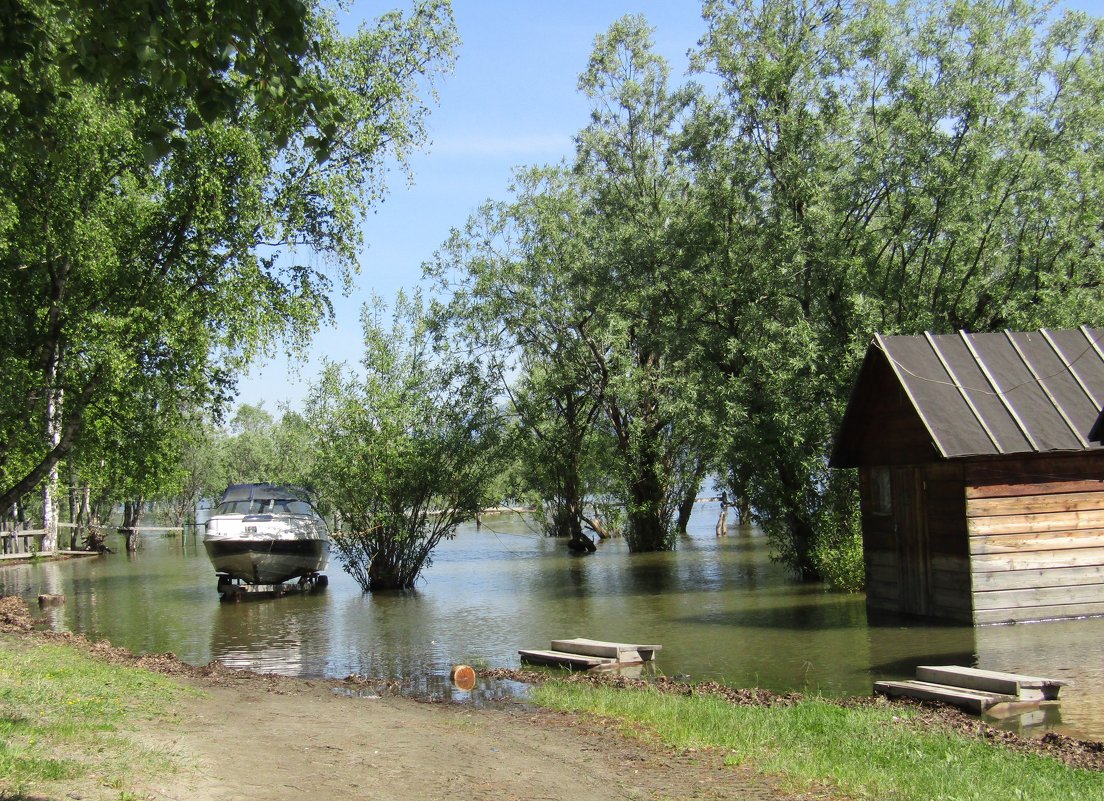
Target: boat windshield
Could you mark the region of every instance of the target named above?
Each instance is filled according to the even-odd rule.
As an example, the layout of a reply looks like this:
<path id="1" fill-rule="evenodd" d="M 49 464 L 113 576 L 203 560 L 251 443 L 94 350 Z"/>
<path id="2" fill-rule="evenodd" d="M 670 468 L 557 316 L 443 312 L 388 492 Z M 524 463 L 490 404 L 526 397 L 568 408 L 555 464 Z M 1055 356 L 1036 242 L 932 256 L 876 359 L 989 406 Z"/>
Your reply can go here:
<path id="1" fill-rule="evenodd" d="M 223 502 L 217 507 L 216 514 L 241 514 L 245 515 L 264 514 L 280 514 L 313 515 L 314 511 L 308 503 L 297 499 L 254 499 Z"/>

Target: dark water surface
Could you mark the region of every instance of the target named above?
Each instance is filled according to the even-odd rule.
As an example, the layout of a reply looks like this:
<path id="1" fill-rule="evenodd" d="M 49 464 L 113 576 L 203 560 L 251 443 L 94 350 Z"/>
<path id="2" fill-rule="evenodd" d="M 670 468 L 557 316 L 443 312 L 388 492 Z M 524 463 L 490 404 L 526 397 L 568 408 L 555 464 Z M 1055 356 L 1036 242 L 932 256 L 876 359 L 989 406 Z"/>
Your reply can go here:
<path id="1" fill-rule="evenodd" d="M 375 678 L 405 678 L 416 691 L 466 696 L 448 689 L 449 666 L 459 662 L 491 667 L 518 667 L 517 648 L 547 648 L 551 639 L 574 637 L 662 644 L 655 667 L 661 672 L 781 691 L 806 690 L 830 695 L 869 694 L 875 679 L 911 677 L 917 664 L 958 664 L 1067 679 L 1060 708 L 1007 722 L 1008 727 L 1043 726 L 1086 738 L 1104 740 L 1104 619 L 979 628 L 868 622 L 863 597 L 835 594 L 793 582 L 785 571 L 769 561 L 766 539 L 755 529 L 731 529 L 727 539 L 712 536 L 718 505 L 705 503 L 697 507 L 690 531 L 673 554 L 629 554 L 621 541 L 604 542 L 596 554 L 580 558 L 566 553 L 563 543 L 539 537 L 518 517 L 489 518 L 481 532 L 465 526 L 454 540 L 443 544 L 415 592 L 366 594 L 333 562 L 329 587 L 323 592 L 231 604 L 218 601 L 214 573 L 200 543 L 150 535 L 133 558 L 122 554 L 0 567 L 0 593 L 33 597 L 40 593 L 64 593 L 67 604 L 47 612 L 53 628 L 78 632 L 141 652 L 172 652 L 193 665 L 217 660 L 228 666 L 306 677 L 343 677 L 353 673 Z M 482 689 L 490 697 L 504 689 L 489 685 Z"/>

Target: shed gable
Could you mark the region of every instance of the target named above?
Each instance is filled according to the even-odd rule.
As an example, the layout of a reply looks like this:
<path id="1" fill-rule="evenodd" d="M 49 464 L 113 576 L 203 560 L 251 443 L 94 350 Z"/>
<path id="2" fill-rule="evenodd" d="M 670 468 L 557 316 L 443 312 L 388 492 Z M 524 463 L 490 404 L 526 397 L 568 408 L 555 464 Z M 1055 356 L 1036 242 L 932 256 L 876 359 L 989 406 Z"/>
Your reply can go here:
<path id="1" fill-rule="evenodd" d="M 1104 401 L 1104 329 L 1083 328 L 1072 330 L 885 337 L 877 336 L 870 346 L 844 418 L 830 463 L 835 467 L 926 462 L 934 459 L 1095 450 L 1101 448 Z M 915 446 L 915 427 L 895 407 L 902 396 L 909 402 L 913 418 L 927 435 L 930 448 L 926 454 Z M 895 441 L 905 436 L 905 452 L 894 453 Z"/>
<path id="2" fill-rule="evenodd" d="M 830 463 L 834 467 L 854 467 L 864 465 L 904 465 L 930 462 L 938 456 L 929 433 L 893 370 L 883 351 L 872 347 L 867 353 L 845 415 Z"/>

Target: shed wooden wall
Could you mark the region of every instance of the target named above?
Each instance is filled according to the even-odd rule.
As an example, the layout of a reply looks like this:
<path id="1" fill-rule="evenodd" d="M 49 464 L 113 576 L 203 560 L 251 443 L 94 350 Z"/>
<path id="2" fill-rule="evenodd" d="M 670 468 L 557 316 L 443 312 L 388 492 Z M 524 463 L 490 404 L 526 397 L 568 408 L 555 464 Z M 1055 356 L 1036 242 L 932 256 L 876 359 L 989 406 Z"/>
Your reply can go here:
<path id="1" fill-rule="evenodd" d="M 1005 457 L 1002 461 L 966 465 L 966 513 L 970 558 L 973 566 L 972 583 L 974 621 L 979 624 L 1104 615 L 1104 454 L 1094 453 L 1063 457 Z"/>
<path id="2" fill-rule="evenodd" d="M 861 379 L 849 406 L 832 459 L 835 466 L 890 465 L 912 465 L 932 462 L 938 458 L 938 452 L 933 444 L 931 436 L 882 353 L 869 354 L 863 366 Z"/>
<path id="3" fill-rule="evenodd" d="M 860 486 L 868 610 L 968 622 L 972 620 L 969 550 L 967 546 L 963 468 L 957 462 L 891 468 L 891 509 L 884 513 L 874 511 L 874 469 L 860 468 Z"/>
<path id="4" fill-rule="evenodd" d="M 970 590 L 970 557 L 967 539 L 966 504 L 962 463 L 931 463 L 923 467 L 929 520 L 933 584 L 933 602 L 931 615 L 943 619 L 969 623 L 972 613 L 972 600 Z"/>
<path id="5" fill-rule="evenodd" d="M 874 470 L 860 467 L 860 501 L 866 583 L 867 609 L 894 612 L 901 612 L 899 581 L 900 564 L 896 526 L 890 511 L 882 512 L 874 511 Z"/>

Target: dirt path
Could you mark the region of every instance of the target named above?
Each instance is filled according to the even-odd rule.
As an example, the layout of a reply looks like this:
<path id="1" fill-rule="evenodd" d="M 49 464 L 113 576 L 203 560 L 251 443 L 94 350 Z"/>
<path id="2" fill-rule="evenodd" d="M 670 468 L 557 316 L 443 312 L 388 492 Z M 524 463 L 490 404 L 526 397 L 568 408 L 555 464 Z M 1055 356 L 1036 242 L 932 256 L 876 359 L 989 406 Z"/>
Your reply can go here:
<path id="1" fill-rule="evenodd" d="M 575 717 L 525 709 L 474 709 L 448 704 L 428 704 L 401 697 L 357 697 L 336 693 L 332 683 L 254 678 L 245 680 L 220 678 L 214 680 L 188 679 L 208 695 L 182 703 L 175 725 L 136 732 L 137 742 L 172 751 L 184 768 L 175 776 L 131 788 L 153 799 L 301 801 L 304 797 L 335 799 L 481 799 L 541 801 L 639 799 L 737 799 L 772 801 L 791 798 L 765 779 L 740 768 L 724 767 L 721 754 L 679 754 L 626 737 Z"/>
<path id="2" fill-rule="evenodd" d="M 373 692 L 370 684 L 304 680 L 229 670 L 216 663 L 205 667 L 190 667 L 169 654 L 135 655 L 126 650 L 65 633 L 37 632 L 21 599 L 0 597 L 0 632 L 65 642 L 109 663 L 132 665 L 167 674 L 202 692 L 178 699 L 164 718 L 121 733 L 137 750 L 170 753 L 179 769 L 150 778 L 138 771 L 120 781 L 91 772 L 78 779 L 46 783 L 28 795 L 13 796 L 30 801 L 300 801 L 304 798 L 493 801 L 596 801 L 631 799 L 646 801 L 792 801 L 814 797 L 788 795 L 774 781 L 747 768 L 724 766 L 722 752 L 679 753 L 624 734 L 590 719 L 510 705 L 502 709 L 480 709 L 449 703 L 430 703 Z M 12 798 L 0 786 L 0 799 Z"/>
<path id="3" fill-rule="evenodd" d="M 32 621 L 20 599 L 0 598 L 0 631 L 69 642 L 108 662 L 138 666 L 170 675 L 203 692 L 177 701 L 168 722 L 148 723 L 126 734 L 137 747 L 172 753 L 180 769 L 155 779 L 127 776 L 125 791 L 92 773 L 58 794 L 18 796 L 33 801 L 58 798 L 79 801 L 151 800 L 156 801 L 297 801 L 305 798 L 506 801 L 600 801 L 629 798 L 644 801 L 758 801 L 833 800 L 832 794 L 791 795 L 777 782 L 746 767 L 725 767 L 721 751 L 682 753 L 625 734 L 594 719 L 530 709 L 517 704 L 501 709 L 480 709 L 449 703 L 429 703 L 372 692 L 372 684 L 303 680 L 228 670 L 218 664 L 192 668 L 170 655 L 140 655 L 64 633 L 32 632 Z M 957 711 L 927 707 L 914 724 L 953 730 L 1019 751 L 1046 755 L 1089 770 L 1104 770 L 1104 745 L 1049 734 L 1037 740 L 994 730 Z M 741 705 L 787 701 L 766 691 L 698 685 L 697 691 L 715 693 Z M 522 671 L 497 671 L 518 681 L 528 679 Z M 851 699 L 843 704 L 873 703 L 872 699 Z"/>

